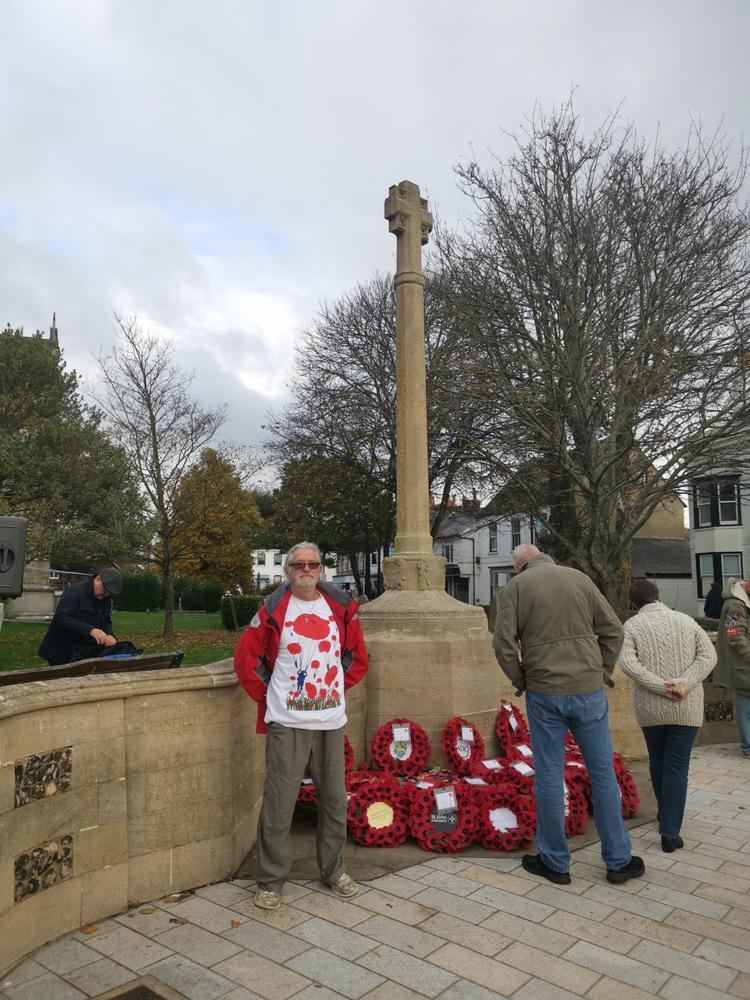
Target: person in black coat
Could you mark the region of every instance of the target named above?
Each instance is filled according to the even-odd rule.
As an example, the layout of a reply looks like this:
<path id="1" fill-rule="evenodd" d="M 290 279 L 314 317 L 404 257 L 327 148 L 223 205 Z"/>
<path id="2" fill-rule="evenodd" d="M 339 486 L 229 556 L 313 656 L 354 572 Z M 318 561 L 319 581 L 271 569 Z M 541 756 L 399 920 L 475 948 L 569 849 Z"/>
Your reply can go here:
<path id="1" fill-rule="evenodd" d="M 110 566 L 97 574 L 66 589 L 61 596 L 52 620 L 38 650 L 38 655 L 49 662 L 51 666 L 68 663 L 86 657 L 94 646 L 114 646 L 117 641 L 112 632 L 112 597 L 121 594 L 123 586 L 123 577 L 119 570 Z"/>
<path id="2" fill-rule="evenodd" d="M 722 586 L 717 582 L 712 583 L 704 604 L 704 613 L 705 617 L 713 619 L 720 619 L 723 605 L 722 590 Z"/>

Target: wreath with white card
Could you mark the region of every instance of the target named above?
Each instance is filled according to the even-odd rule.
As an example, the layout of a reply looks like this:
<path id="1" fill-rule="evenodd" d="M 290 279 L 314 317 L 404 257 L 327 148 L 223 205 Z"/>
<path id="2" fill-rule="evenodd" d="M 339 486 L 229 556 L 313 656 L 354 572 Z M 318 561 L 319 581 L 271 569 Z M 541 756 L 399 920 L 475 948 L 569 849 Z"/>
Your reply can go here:
<path id="1" fill-rule="evenodd" d="M 469 721 L 461 717 L 453 717 L 446 724 L 443 730 L 441 742 L 443 751 L 452 771 L 460 775 L 467 775 L 471 773 L 473 765 L 485 758 L 485 750 L 484 741 L 477 727 Z"/>
<path id="2" fill-rule="evenodd" d="M 430 744 L 425 730 L 417 723 L 407 718 L 395 718 L 381 725 L 374 735 L 371 746 L 373 759 L 383 770 L 406 775 L 414 775 L 424 769 L 430 754 Z"/>
<path id="3" fill-rule="evenodd" d="M 527 723 L 518 707 L 507 701 L 501 701 L 499 709 L 496 717 L 495 728 L 501 751 L 504 756 L 509 756 L 509 752 L 512 746 L 517 743 L 530 743 L 530 737 Z"/>
<path id="4" fill-rule="evenodd" d="M 411 788 L 410 832 L 421 848 L 427 851 L 457 852 L 469 845 L 475 837 L 479 814 L 476 789 L 459 780 L 453 782 L 441 781 L 436 782 L 418 781 Z"/>
<path id="5" fill-rule="evenodd" d="M 516 786 L 508 783 L 489 786 L 478 794 L 479 808 L 479 826 L 478 839 L 485 848 L 495 851 L 509 851 L 528 846 L 534 837 L 536 825 L 536 813 L 534 803 L 531 797 L 520 793 Z"/>

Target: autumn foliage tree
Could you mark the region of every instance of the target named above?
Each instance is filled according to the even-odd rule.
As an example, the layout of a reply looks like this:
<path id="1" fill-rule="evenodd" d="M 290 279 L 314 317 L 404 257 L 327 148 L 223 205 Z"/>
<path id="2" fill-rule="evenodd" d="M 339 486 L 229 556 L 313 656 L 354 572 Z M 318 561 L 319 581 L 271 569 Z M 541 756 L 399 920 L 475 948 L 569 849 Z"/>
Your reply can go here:
<path id="1" fill-rule="evenodd" d="M 250 591 L 252 578 L 251 553 L 251 539 L 259 523 L 259 514 L 252 496 L 243 484 L 243 477 L 229 457 L 209 447 L 203 451 L 198 462 L 190 468 L 181 481 L 175 496 L 175 525 L 172 536 L 173 565 L 176 573 L 194 578 L 202 582 L 219 582 L 225 590 Z"/>
<path id="2" fill-rule="evenodd" d="M 379 582 L 371 579 L 369 559 L 361 569 L 358 554 L 385 547 L 392 531 L 392 499 L 389 492 L 375 483 L 370 470 L 355 461 L 324 455 L 308 455 L 307 457 L 287 462 L 283 467 L 280 487 L 274 496 L 274 507 L 269 526 L 280 545 L 289 546 L 303 539 L 315 541 L 324 552 L 348 555 L 358 591 L 373 596 L 379 592 Z"/>

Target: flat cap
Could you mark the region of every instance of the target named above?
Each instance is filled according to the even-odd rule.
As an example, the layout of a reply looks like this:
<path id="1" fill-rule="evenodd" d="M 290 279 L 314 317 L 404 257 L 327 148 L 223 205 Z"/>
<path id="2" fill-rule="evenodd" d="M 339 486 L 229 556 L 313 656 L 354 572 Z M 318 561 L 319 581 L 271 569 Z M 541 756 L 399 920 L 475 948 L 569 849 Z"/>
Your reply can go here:
<path id="1" fill-rule="evenodd" d="M 123 577 L 121 572 L 117 569 L 113 567 L 108 567 L 101 570 L 98 574 L 105 589 L 110 596 L 117 596 L 121 594 L 123 589 Z"/>

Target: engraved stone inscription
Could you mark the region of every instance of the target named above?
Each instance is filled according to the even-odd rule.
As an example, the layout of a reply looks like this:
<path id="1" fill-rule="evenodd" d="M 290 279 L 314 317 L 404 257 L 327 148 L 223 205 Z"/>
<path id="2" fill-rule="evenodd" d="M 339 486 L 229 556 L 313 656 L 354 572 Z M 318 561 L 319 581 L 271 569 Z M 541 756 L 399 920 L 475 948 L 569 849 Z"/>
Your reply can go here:
<path id="1" fill-rule="evenodd" d="M 733 704 L 731 701 L 707 702 L 704 708 L 704 720 L 707 722 L 714 722 L 733 721 L 734 717 Z"/>
<path id="2" fill-rule="evenodd" d="M 57 839 L 39 845 L 15 857 L 15 902 L 18 902 L 73 876 L 73 836 L 69 834 Z"/>
<path id="3" fill-rule="evenodd" d="M 31 755 L 15 762 L 15 807 L 23 806 L 32 801 L 48 797 L 69 790 L 72 773 L 72 747 L 68 746 L 52 750 L 42 754 Z"/>

